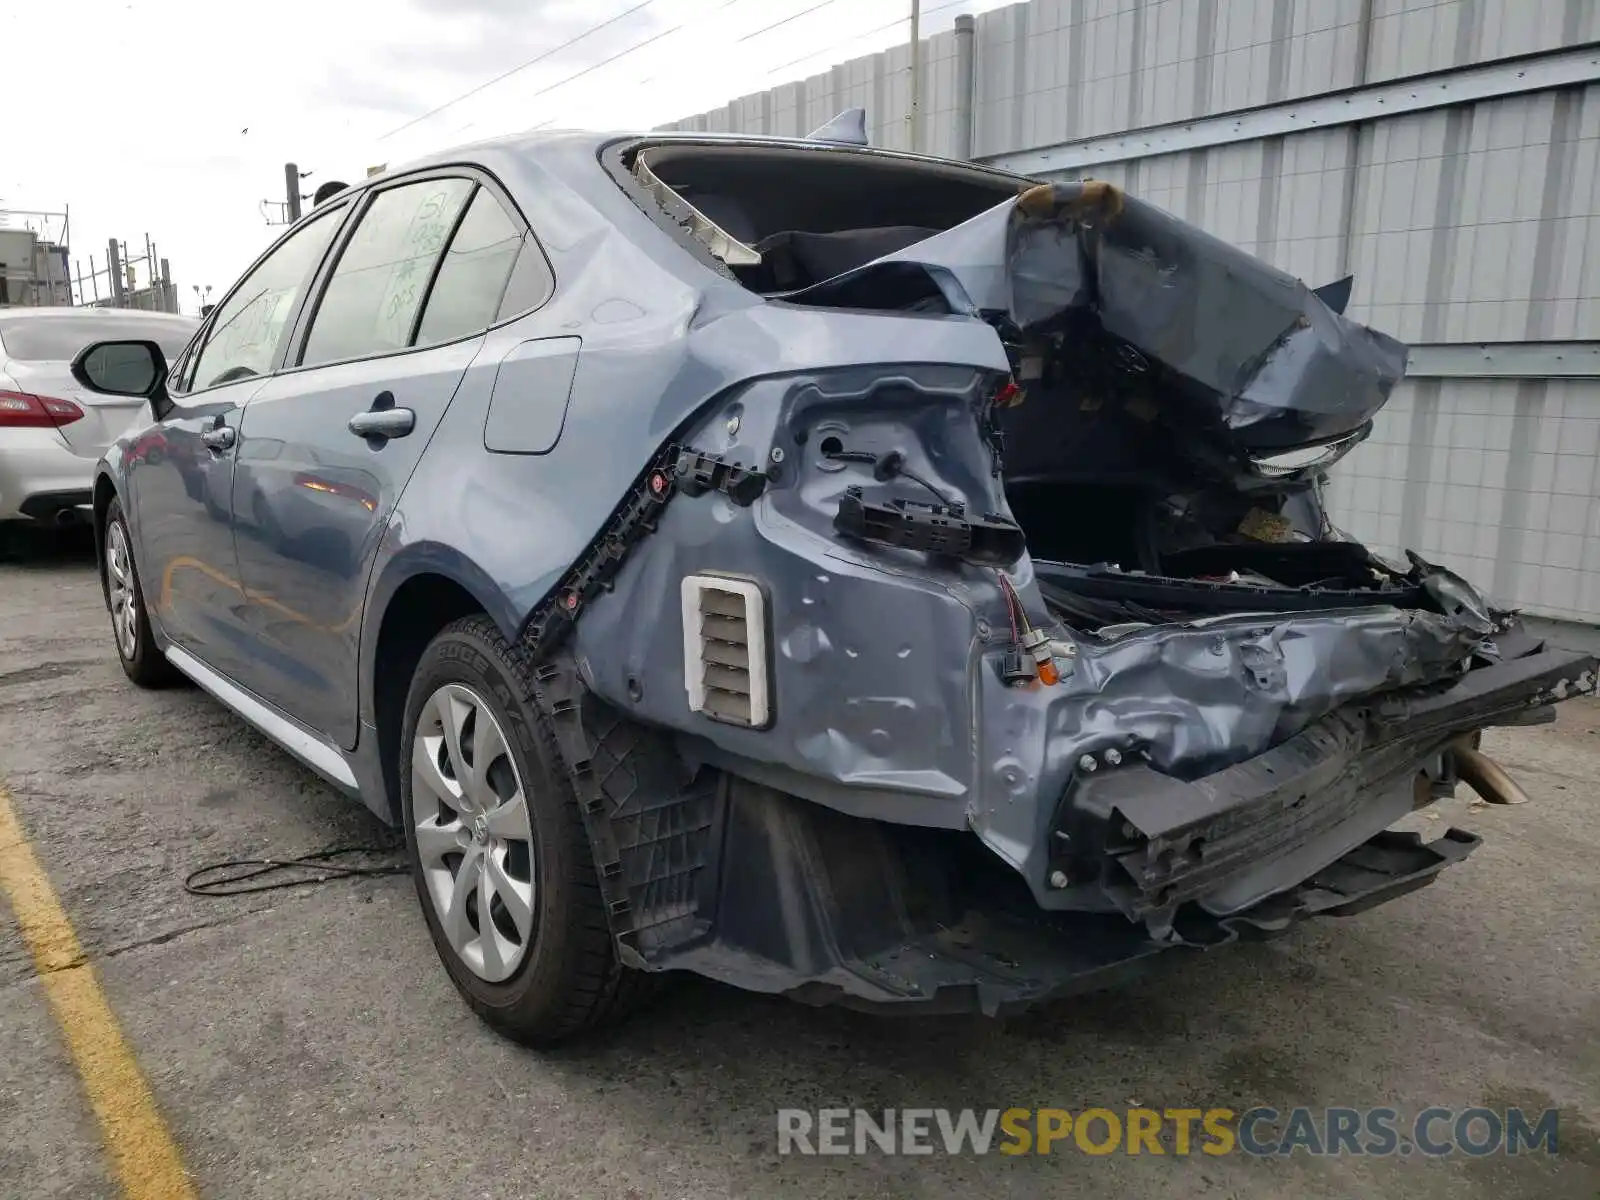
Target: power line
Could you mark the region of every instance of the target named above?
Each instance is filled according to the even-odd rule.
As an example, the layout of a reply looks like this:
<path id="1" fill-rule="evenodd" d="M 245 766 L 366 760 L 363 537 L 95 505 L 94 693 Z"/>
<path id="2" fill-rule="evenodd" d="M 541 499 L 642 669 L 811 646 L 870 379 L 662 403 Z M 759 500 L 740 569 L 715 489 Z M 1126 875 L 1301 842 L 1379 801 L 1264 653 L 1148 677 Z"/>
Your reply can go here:
<path id="1" fill-rule="evenodd" d="M 851 45 L 874 35 L 907 23 L 909 17 L 900 17 L 879 26 L 858 33 L 770 69 L 765 73 L 767 78 L 792 66 L 804 63 L 843 47 Z M 934 14 L 969 2 L 969 0 L 946 0 L 946 2 L 923 11 L 922 16 L 923 20 Z"/>
<path id="2" fill-rule="evenodd" d="M 822 2 L 805 9 L 736 39 L 736 45 L 746 42 L 817 11 L 830 6 L 838 0 L 822 0 Z"/>
<path id="3" fill-rule="evenodd" d="M 743 0 L 725 0 L 722 4 L 697 16 L 693 17 L 602 60 L 573 73 L 531 94 L 529 100 L 545 95 L 650 45 L 696 24 L 707 17 L 745 1 Z M 536 129 L 552 124 L 554 117 L 532 127 Z"/>
<path id="4" fill-rule="evenodd" d="M 578 36 L 515 67 L 391 131 L 377 140 L 383 140 L 432 117 L 519 72 L 636 13 L 656 1 L 643 0 L 639 4 L 587 30 Z M 693 25 L 744 0 L 725 0 L 716 7 L 671 27 L 577 71 L 531 94 L 528 100 L 546 95 Z M 908 18 L 897 18 L 875 28 L 858 33 L 764 72 L 766 79 L 787 68 L 831 52 L 905 23 Z M 821 0 L 821 2 L 737 39 L 741 43 L 833 4 L 838 0 Z M 947 0 L 923 12 L 924 17 L 970 2 L 970 0 Z M 533 127 L 537 129 L 554 123 L 552 117 Z M 639 83 L 652 82 L 654 76 Z"/>
<path id="5" fill-rule="evenodd" d="M 724 2 L 716 7 L 685 23 L 686 26 L 697 24 L 706 18 L 724 10 L 736 4 L 744 2 L 742 0 L 724 0 Z M 652 75 L 636 82 L 632 86 L 637 87 L 647 83 L 653 82 L 658 76 Z M 757 35 L 765 30 L 756 30 Z M 767 26 L 768 30 L 775 26 Z M 742 41 L 746 39 L 742 38 L 737 41 Z M 786 18 L 783 20 L 788 20 L 793 18 Z M 827 2 L 832 2 L 832 0 L 827 0 Z"/>
<path id="6" fill-rule="evenodd" d="M 774 67 L 767 69 L 762 76 L 762 80 L 771 80 L 774 75 L 790 67 L 822 56 L 840 48 L 853 45 L 874 35 L 907 23 L 909 17 L 900 17 L 873 28 L 852 34 L 840 40 Z M 737 40 L 744 41 L 803 15 L 834 1 L 827 0 L 823 3 L 768 26 Z M 924 10 L 922 18 L 968 3 L 973 0 L 946 0 L 941 4 Z M 631 86 L 639 87 L 665 77 L 654 75 L 637 81 Z M 731 0 L 734 4 L 740 0 Z"/>
<path id="7" fill-rule="evenodd" d="M 681 30 L 686 25 L 680 24 L 655 35 L 620 52 L 580 70 L 530 95 L 529 100 L 542 96 L 631 54 Z"/>
<path id="8" fill-rule="evenodd" d="M 386 133 L 379 138 L 380 142 L 416 125 L 534 65 L 633 15 L 652 4 L 656 0 L 642 0 L 642 2 L 588 29 L 576 36 L 502 73 L 458 96 Z"/>

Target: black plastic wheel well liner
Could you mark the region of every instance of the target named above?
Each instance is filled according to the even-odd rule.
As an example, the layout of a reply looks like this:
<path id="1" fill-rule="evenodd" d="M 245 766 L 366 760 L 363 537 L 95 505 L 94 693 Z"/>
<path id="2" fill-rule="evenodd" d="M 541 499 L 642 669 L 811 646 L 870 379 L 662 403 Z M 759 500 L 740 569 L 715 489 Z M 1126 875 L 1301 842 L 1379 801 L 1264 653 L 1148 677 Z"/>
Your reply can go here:
<path id="1" fill-rule="evenodd" d="M 483 611 L 481 604 L 464 587 L 449 578 L 433 574 L 418 574 L 402 583 L 384 609 L 374 656 L 372 700 L 386 804 L 396 824 L 400 819 L 399 755 L 405 706 L 415 669 L 426 647 L 440 631 L 459 618 Z"/>
<path id="2" fill-rule="evenodd" d="M 103 597 L 109 609 L 110 602 L 105 543 L 106 535 L 106 516 L 110 506 L 117 497 L 115 486 L 108 475 L 100 472 L 95 479 L 92 495 L 92 515 L 97 573 L 101 584 Z"/>

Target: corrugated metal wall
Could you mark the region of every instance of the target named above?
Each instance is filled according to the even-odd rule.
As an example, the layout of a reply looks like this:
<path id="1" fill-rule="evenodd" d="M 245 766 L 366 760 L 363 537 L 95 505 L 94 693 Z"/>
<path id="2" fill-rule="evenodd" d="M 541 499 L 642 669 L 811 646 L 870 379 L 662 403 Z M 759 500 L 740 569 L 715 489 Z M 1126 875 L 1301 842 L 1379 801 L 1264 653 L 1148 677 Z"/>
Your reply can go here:
<path id="1" fill-rule="evenodd" d="M 1485 588 L 1495 598 L 1550 617 L 1594 623 L 1600 611 L 1600 390 L 1592 381 L 1535 378 L 1519 380 L 1407 380 L 1375 422 L 1374 435 L 1333 474 L 1328 497 L 1340 527 L 1352 536 L 1392 550 L 1405 545 L 1446 564 Z"/>
<path id="2" fill-rule="evenodd" d="M 982 156 L 1252 107 L 1353 85 L 1359 70 L 1360 0 L 1037 0 L 988 13 L 978 18 L 977 155 Z"/>
<path id="3" fill-rule="evenodd" d="M 802 137 L 848 108 L 859 107 L 866 109 L 870 142 L 878 148 L 909 149 L 909 47 L 905 45 L 836 65 L 826 72 L 733 101 L 727 105 L 662 127 L 707 132 L 740 132 Z M 928 153 L 947 156 L 954 152 L 956 124 L 960 110 L 956 93 L 956 51 L 954 34 L 948 31 L 924 39 L 921 105 L 923 113 L 924 148 Z"/>
<path id="4" fill-rule="evenodd" d="M 1316 284 L 1355 272 L 1351 314 L 1412 343 L 1433 343 L 1600 338 L 1600 212 L 1596 173 L 1600 136 L 1600 84 L 1396 117 L 1368 126 L 1333 129 L 1108 164 L 1095 172 Z M 1352 161 L 1360 165 L 1349 188 Z"/>
<path id="5" fill-rule="evenodd" d="M 1548 89 L 1171 153 L 1149 154 L 1134 137 L 1110 160 L 1055 176 L 1107 178 L 1316 284 L 1355 274 L 1351 315 L 1430 351 L 1468 343 L 1600 342 L 1600 83 L 1585 81 Z M 1591 43 L 1600 38 L 1600 0 L 1034 0 L 977 17 L 971 107 L 957 93 L 957 38 L 947 30 L 924 42 L 924 149 L 946 155 L 956 146 L 958 122 L 970 119 L 975 158 L 988 159 L 1277 104 L 1286 112 L 1323 94 Z M 1600 378 L 1545 378 L 1415 378 L 1405 381 L 1368 441 L 1335 472 L 1329 500 L 1343 529 L 1390 552 L 1408 545 L 1488 585 L 1499 597 L 1548 616 L 1600 623 Z M 909 51 L 901 46 L 680 122 L 676 128 L 800 135 L 850 106 L 866 107 L 874 146 L 906 148 Z"/>

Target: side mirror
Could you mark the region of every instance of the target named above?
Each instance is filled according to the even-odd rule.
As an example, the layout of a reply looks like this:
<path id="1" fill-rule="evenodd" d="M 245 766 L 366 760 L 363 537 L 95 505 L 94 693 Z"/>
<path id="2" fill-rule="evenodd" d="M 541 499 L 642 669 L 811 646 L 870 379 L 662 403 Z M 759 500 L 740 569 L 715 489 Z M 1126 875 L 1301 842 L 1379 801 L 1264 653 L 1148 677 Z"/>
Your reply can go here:
<path id="1" fill-rule="evenodd" d="M 168 369 L 163 350 L 155 341 L 99 341 L 80 351 L 71 364 L 71 374 L 78 383 L 89 391 L 115 396 L 155 399 L 164 389 Z"/>

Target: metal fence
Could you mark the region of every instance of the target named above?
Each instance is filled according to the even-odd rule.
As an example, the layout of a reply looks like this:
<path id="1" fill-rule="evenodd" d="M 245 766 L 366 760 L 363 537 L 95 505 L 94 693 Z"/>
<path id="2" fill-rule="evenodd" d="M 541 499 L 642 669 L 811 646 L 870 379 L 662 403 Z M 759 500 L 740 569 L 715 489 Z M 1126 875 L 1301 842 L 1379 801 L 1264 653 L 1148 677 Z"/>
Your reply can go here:
<path id="1" fill-rule="evenodd" d="M 81 306 L 129 308 L 150 311 L 176 313 L 180 310 L 168 260 L 160 257 L 148 234 L 144 237 L 143 254 L 131 253 L 127 243 L 114 238 L 108 241 L 104 264 L 97 266 L 95 256 L 89 255 L 87 273 L 81 261 L 75 261 L 73 278 L 75 302 Z"/>

